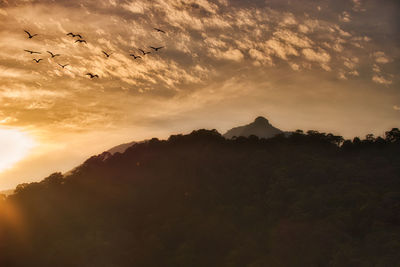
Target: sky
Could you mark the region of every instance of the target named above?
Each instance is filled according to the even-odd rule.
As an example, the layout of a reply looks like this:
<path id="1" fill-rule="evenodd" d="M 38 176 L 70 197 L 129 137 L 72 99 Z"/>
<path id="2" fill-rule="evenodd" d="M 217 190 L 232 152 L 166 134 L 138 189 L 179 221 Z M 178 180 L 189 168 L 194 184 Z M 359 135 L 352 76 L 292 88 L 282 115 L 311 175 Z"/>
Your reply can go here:
<path id="1" fill-rule="evenodd" d="M 185 133 L 201 128 L 216 129 L 223 133 L 232 127 L 249 123 L 257 116 L 265 116 L 274 126 L 283 130 L 310 129 L 340 134 L 347 138 L 373 133 L 379 135 L 392 128 L 400 126 L 400 82 L 399 70 L 400 46 L 400 3 L 396 0 L 264 0 L 169 0 L 130 1 L 126 0 L 0 0 L 0 190 L 14 187 L 19 183 L 37 181 L 56 171 L 68 171 L 89 157 L 122 143 L 154 137 L 167 138 L 170 134 Z M 86 43 L 74 42 L 79 38 L 68 36 L 69 32 L 82 35 Z M 24 30 L 38 35 L 30 39 Z M 139 50 L 152 51 L 143 57 Z M 24 50 L 38 51 L 42 54 L 30 54 Z M 52 58 L 47 51 L 61 55 Z M 100 77 L 91 79 L 88 72 Z M 150 46 L 163 48 L 156 52 Z M 112 54 L 108 59 L 102 51 Z M 135 60 L 130 54 L 142 57 Z M 42 58 L 39 64 L 32 60 Z M 165 33 L 157 31 L 153 28 L 162 29 Z M 68 64 L 64 69 L 60 65 Z"/>

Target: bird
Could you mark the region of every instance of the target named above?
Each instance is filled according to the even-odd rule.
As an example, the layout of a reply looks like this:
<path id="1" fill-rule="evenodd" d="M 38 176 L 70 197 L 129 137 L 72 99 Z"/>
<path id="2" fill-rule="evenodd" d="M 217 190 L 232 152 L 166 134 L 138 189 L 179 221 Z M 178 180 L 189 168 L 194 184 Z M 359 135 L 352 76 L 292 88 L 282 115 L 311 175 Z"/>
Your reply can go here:
<path id="1" fill-rule="evenodd" d="M 109 55 L 107 52 L 103 51 L 102 52 L 108 59 L 111 55 L 111 52 Z"/>
<path id="2" fill-rule="evenodd" d="M 135 56 L 134 54 L 130 54 L 130 56 L 134 57 L 134 59 L 139 59 L 137 58 L 141 59 L 143 57 L 139 56 Z"/>
<path id="3" fill-rule="evenodd" d="M 31 33 L 26 30 L 23 31 L 26 32 L 28 34 L 28 38 L 31 39 L 39 34 L 35 34 L 31 35 Z"/>
<path id="4" fill-rule="evenodd" d="M 75 34 L 71 32 L 65 35 L 67 35 L 73 37 L 77 37 L 81 39 L 84 38 L 79 34 Z"/>
<path id="5" fill-rule="evenodd" d="M 100 77 L 96 74 L 88 73 L 86 75 L 90 76 L 91 79 L 96 78 L 94 77 L 98 78 Z"/>
<path id="6" fill-rule="evenodd" d="M 80 43 L 88 43 L 86 41 L 82 39 L 79 39 L 75 41 L 75 43 L 79 42 Z"/>
<path id="7" fill-rule="evenodd" d="M 165 47 L 156 47 L 150 46 L 150 48 L 154 49 L 156 52 L 161 49 Z"/>
<path id="8" fill-rule="evenodd" d="M 158 32 L 164 33 L 165 35 L 166 32 L 158 28 L 152 28 Z"/>
<path id="9" fill-rule="evenodd" d="M 37 64 L 38 63 L 43 59 L 39 58 L 41 59 L 33 59 L 33 62 L 34 60 Z"/>
<path id="10" fill-rule="evenodd" d="M 149 54 L 152 52 L 147 52 L 141 49 L 138 50 L 140 51 L 144 54 L 143 55 Z"/>
<path id="11" fill-rule="evenodd" d="M 23 50 L 31 54 L 42 54 L 39 52 L 37 52 L 29 50 Z"/>
<path id="12" fill-rule="evenodd" d="M 62 65 L 62 64 L 57 63 L 58 65 L 64 69 L 65 67 L 69 65 L 69 64 Z"/>
<path id="13" fill-rule="evenodd" d="M 54 54 L 50 51 L 48 51 L 46 52 L 50 54 L 52 58 L 59 56 L 61 55 L 59 54 Z"/>

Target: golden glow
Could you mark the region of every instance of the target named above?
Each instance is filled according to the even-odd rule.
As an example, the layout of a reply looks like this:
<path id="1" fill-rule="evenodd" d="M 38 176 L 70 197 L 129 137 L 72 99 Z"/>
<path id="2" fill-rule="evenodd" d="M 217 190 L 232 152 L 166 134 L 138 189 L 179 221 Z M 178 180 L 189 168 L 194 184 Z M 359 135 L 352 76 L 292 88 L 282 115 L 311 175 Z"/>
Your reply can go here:
<path id="1" fill-rule="evenodd" d="M 197 1 L 133 0 L 127 1 L 97 0 L 95 5 L 90 1 L 0 0 L 0 131 L 0 191 L 13 188 L 20 183 L 37 181 L 56 171 L 67 172 L 81 163 L 87 158 L 120 144 L 152 138 L 167 138 L 170 134 L 187 133 L 200 128 L 216 129 L 222 133 L 231 128 L 251 122 L 258 116 L 264 116 L 275 126 L 282 130 L 310 129 L 339 134 L 347 138 L 369 134 L 381 135 L 386 130 L 399 126 L 400 105 L 400 76 L 398 71 L 400 48 L 397 44 L 398 28 L 392 24 L 398 18 L 396 1 L 352 1 L 325 1 L 323 6 L 315 1 L 250 1 L 205 0 Z M 37 147 L 27 156 L 26 135 L 8 130 L 27 128 L 33 133 Z M 136 61 L 130 54 L 141 55 L 138 49 L 153 50 L 148 46 L 165 46 Z M 70 31 L 81 34 L 88 44 L 75 44 L 75 39 L 67 35 Z M 98 74 L 100 78 L 89 79 L 87 72 Z M 39 35 L 30 39 L 24 30 Z M 52 59 L 47 50 L 61 55 Z M 30 56 L 26 49 L 42 53 Z M 163 29 L 165 33 L 156 32 L 153 27 Z M 113 53 L 107 59 L 102 51 Z M 32 58 L 43 58 L 38 65 Z"/>
<path id="2" fill-rule="evenodd" d="M 0 230 L 13 231 L 15 235 L 17 237 L 16 241 L 22 242 L 19 244 L 23 245 L 27 239 L 26 238 L 26 229 L 24 226 L 24 221 L 22 217 L 21 218 L 21 213 L 16 206 L 9 202 L 3 201 L 2 202 L 0 198 L 0 220 L 2 223 L 2 227 L 5 227 L 4 228 Z"/>
<path id="3" fill-rule="evenodd" d="M 20 131 L 16 129 L 6 128 L 0 128 L 0 172 L 4 171 L 4 170 L 12 167 L 16 163 L 25 158 L 30 150 L 34 145 L 33 139 L 25 133 Z"/>

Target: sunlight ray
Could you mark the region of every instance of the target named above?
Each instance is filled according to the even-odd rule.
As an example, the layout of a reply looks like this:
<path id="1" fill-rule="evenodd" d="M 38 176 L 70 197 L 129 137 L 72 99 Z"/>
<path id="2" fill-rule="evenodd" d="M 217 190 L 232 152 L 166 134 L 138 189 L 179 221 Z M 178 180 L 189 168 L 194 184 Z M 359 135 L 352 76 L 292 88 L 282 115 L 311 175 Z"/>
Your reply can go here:
<path id="1" fill-rule="evenodd" d="M 34 145 L 34 140 L 27 134 L 17 129 L 7 128 L 0 128 L 0 172 L 1 172 L 14 166 L 18 162 L 25 158 Z"/>

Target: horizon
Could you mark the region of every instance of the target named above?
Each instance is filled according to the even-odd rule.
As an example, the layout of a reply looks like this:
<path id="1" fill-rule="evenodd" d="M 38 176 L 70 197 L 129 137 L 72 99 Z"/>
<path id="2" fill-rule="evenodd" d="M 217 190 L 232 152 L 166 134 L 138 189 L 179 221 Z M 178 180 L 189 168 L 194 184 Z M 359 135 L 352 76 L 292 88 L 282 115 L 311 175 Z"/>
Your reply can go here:
<path id="1" fill-rule="evenodd" d="M 196 128 L 183 132 L 175 132 L 167 134 L 161 137 L 159 136 L 153 136 L 138 140 L 131 140 L 117 144 L 112 145 L 111 147 L 107 147 L 100 151 L 90 154 L 83 158 L 75 158 L 75 162 L 68 166 L 63 169 L 57 170 L 53 168 L 52 171 L 45 173 L 39 177 L 32 177 L 23 182 L 14 185 L 10 187 L 2 187 L 0 182 L 0 192 L 5 192 L 9 191 L 14 190 L 17 185 L 23 183 L 37 182 L 42 180 L 46 177 L 53 173 L 58 172 L 65 174 L 77 167 L 81 165 L 84 161 L 93 156 L 96 156 L 108 151 L 120 145 L 128 144 L 134 142 L 141 142 L 148 141 L 151 139 L 156 138 L 160 140 L 167 140 L 170 136 L 183 134 L 184 135 L 188 135 L 194 131 L 203 129 L 208 130 L 216 130 L 222 137 L 230 130 L 239 127 L 247 126 L 255 122 L 256 119 L 260 117 L 266 119 L 273 128 L 277 126 L 270 122 L 270 119 L 264 116 L 256 116 L 254 119 L 246 123 L 240 124 L 242 125 L 237 125 L 222 131 L 214 128 Z M 339 132 L 331 132 L 321 131 L 317 129 L 294 129 L 288 130 L 277 127 L 280 131 L 291 133 L 295 132 L 297 130 L 301 130 L 305 133 L 309 130 L 314 130 L 326 134 L 330 133 L 341 136 Z M 359 135 L 345 138 L 345 140 L 352 140 L 357 137 L 363 138 L 370 133 L 366 133 L 364 136 Z M 385 137 L 385 130 L 382 134 L 378 135 L 374 135 L 374 137 Z M 8 170 L 6 168 L 5 171 L 13 171 L 13 167 Z M 394 128 L 399 128 L 397 127 L 393 127 L 386 130 L 388 131 Z M 228 140 L 230 138 L 224 137 Z M 272 137 L 266 138 L 268 139 Z M 1 170 L 0 173 L 1 176 Z"/>
<path id="2" fill-rule="evenodd" d="M 384 132 L 400 126 L 400 51 L 399 2 L 394 0 L 339 0 L 283 2 L 279 0 L 264 1 L 214 0 L 167 1 L 157 0 L 147 2 L 110 0 L 89 1 L 8 0 L 0 2 L 0 155 L 0 190 L 12 188 L 21 183 L 37 181 L 56 171 L 66 172 L 91 156 L 120 144 L 154 138 L 164 139 L 173 134 L 188 133 L 196 129 L 217 129 L 221 134 L 232 128 L 250 123 L 258 116 L 265 116 L 272 125 L 284 131 L 313 130 L 341 135 L 347 139 L 372 133 L 376 136 L 383 136 Z M 152 53 L 144 55 L 141 50 Z"/>

